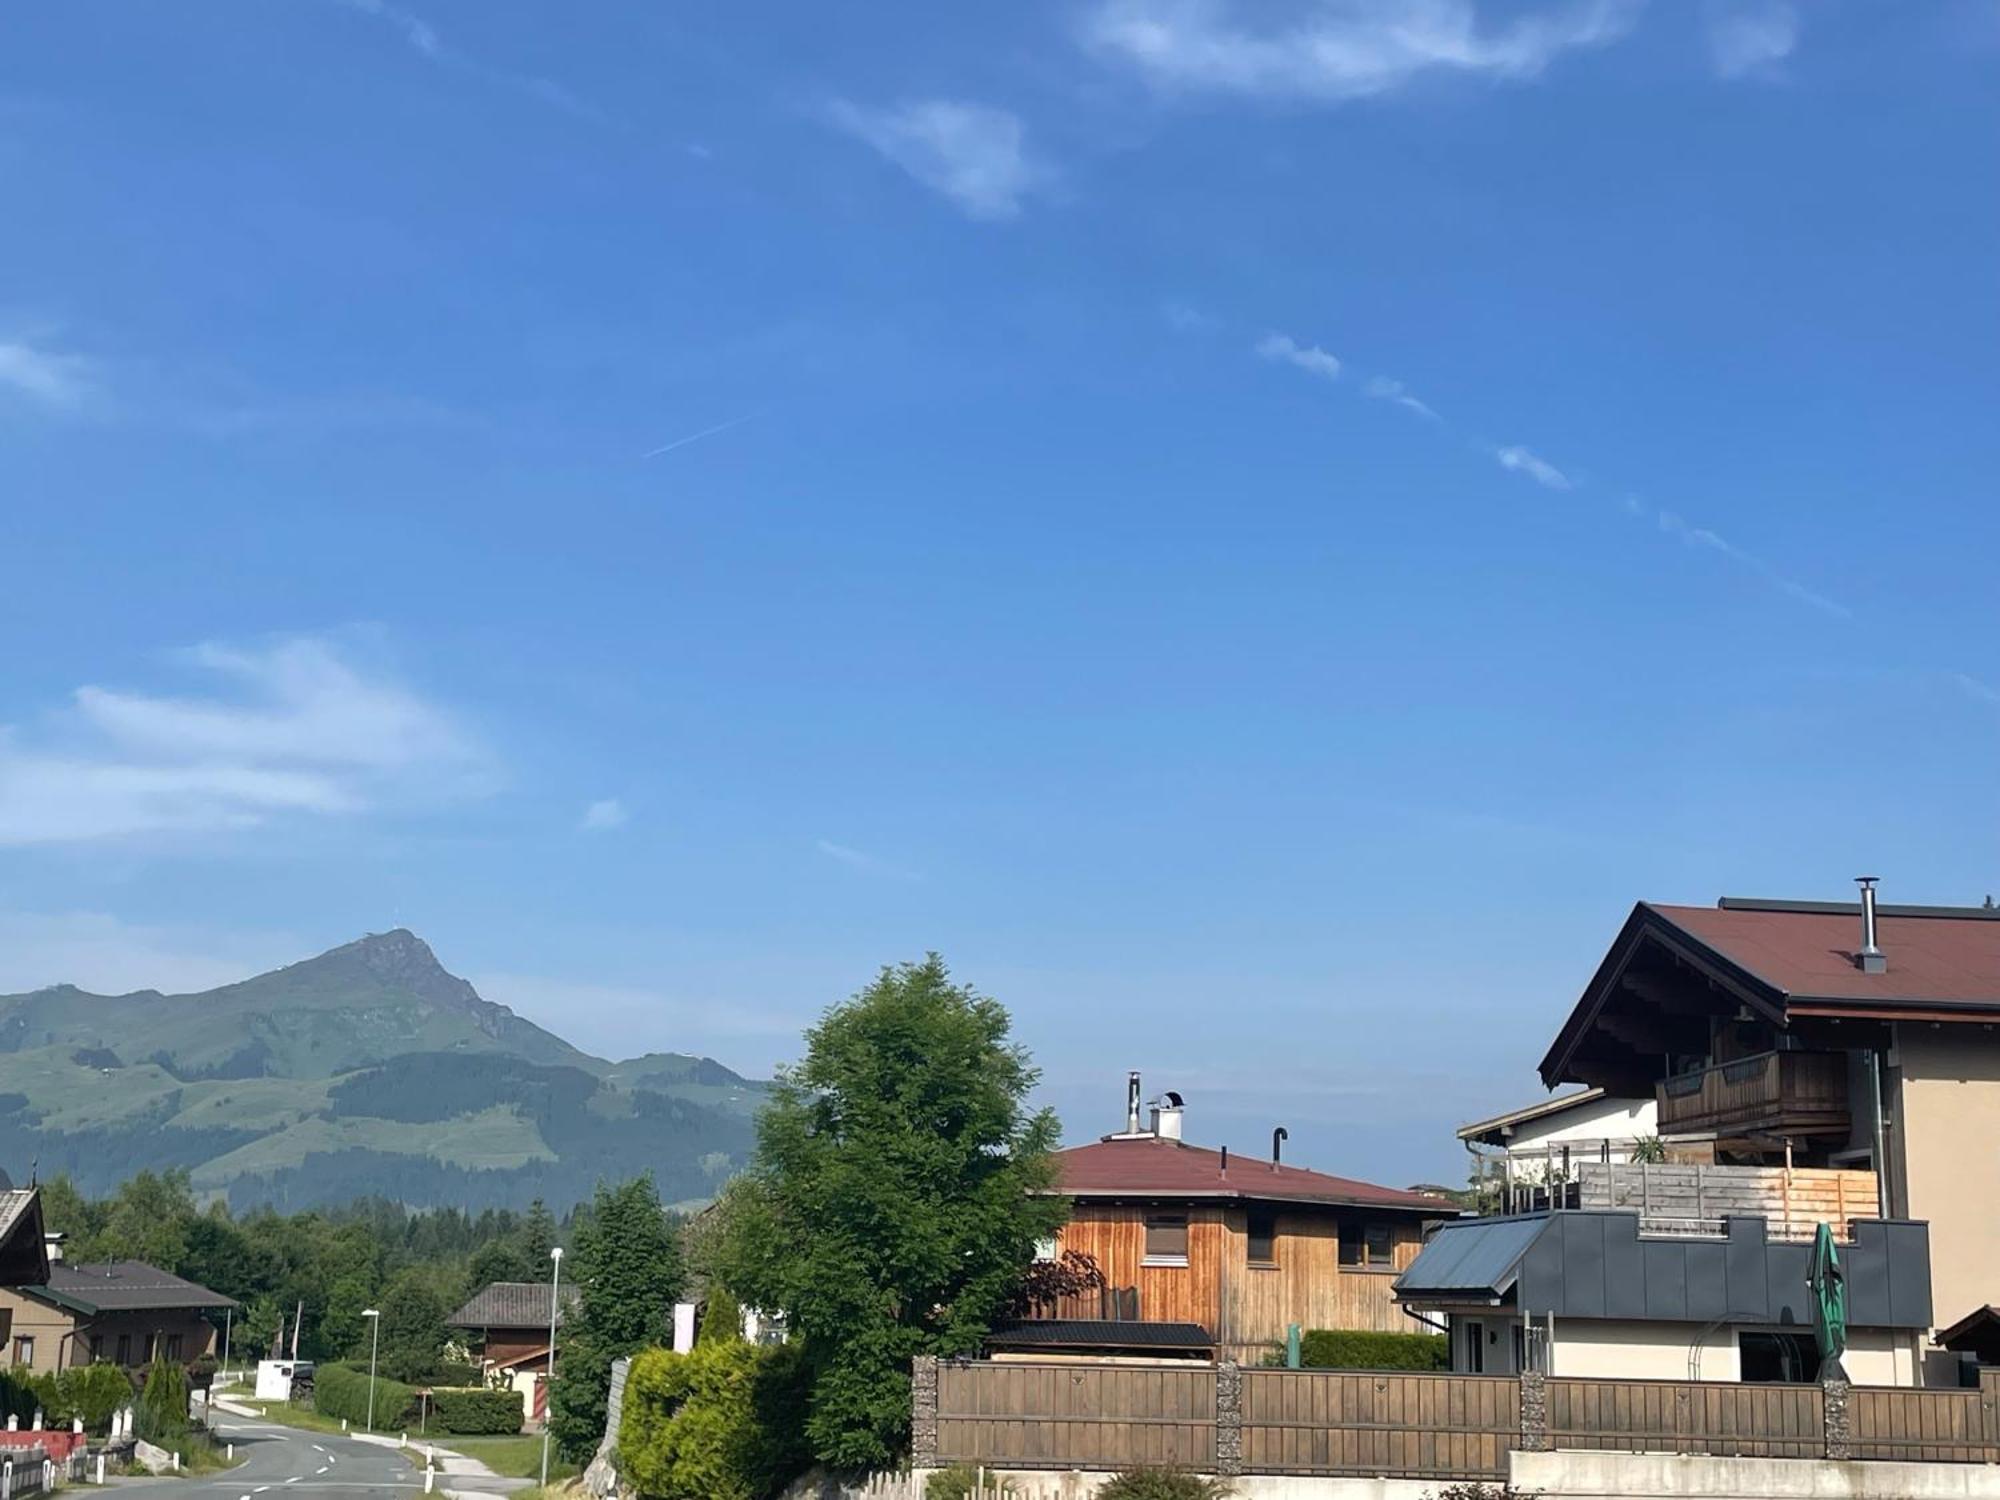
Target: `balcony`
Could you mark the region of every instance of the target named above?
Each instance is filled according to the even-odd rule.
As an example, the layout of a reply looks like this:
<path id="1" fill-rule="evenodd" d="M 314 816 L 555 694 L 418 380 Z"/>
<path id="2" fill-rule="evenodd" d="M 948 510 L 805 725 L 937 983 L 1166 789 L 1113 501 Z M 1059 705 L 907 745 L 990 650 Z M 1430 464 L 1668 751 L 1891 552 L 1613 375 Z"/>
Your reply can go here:
<path id="1" fill-rule="evenodd" d="M 1852 1127 L 1848 1094 L 1848 1060 L 1843 1053 L 1769 1052 L 1667 1078 L 1657 1085 L 1658 1127 L 1661 1136 L 1812 1135 L 1844 1135 Z"/>

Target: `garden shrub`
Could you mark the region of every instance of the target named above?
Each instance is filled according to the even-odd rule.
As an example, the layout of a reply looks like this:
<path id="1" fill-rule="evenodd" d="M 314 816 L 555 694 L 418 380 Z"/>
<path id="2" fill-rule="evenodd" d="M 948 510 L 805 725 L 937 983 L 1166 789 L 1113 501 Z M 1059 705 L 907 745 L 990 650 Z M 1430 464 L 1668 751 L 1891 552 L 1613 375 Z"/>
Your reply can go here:
<path id="1" fill-rule="evenodd" d="M 17 1366 L 0 1371 L 0 1417 L 16 1417 L 23 1429 L 30 1425 L 37 1410 L 44 1411 L 45 1419 L 54 1420 L 61 1416 L 59 1390 L 53 1376 L 37 1373 L 25 1367 Z M 126 1387 L 126 1396 L 130 1396 L 130 1386 Z"/>
<path id="2" fill-rule="evenodd" d="M 58 1398 L 55 1410 L 59 1419 L 81 1418 L 87 1431 L 93 1434 L 107 1434 L 114 1414 L 133 1399 L 131 1380 L 121 1367 L 106 1361 L 64 1370 L 56 1379 Z"/>
<path id="3" fill-rule="evenodd" d="M 523 1400 L 520 1391 L 479 1388 L 434 1389 L 429 1404 L 433 1424 L 446 1433 L 461 1435 L 510 1435 L 520 1432 L 523 1421 Z"/>
<path id="4" fill-rule="evenodd" d="M 762 1347 L 719 1339 L 700 1344 L 685 1355 L 654 1347 L 634 1356 L 627 1378 L 618 1446 L 620 1467 L 646 1500 L 766 1500 L 802 1469 L 803 1379 L 797 1352 L 789 1346 Z"/>
<path id="5" fill-rule="evenodd" d="M 1439 1335 L 1317 1329 L 1306 1331 L 1301 1338 L 1301 1365 L 1308 1368 L 1372 1370 L 1447 1371 L 1450 1367 L 1449 1339 Z"/>
<path id="6" fill-rule="evenodd" d="M 1174 1469 L 1142 1469 L 1120 1472 L 1097 1491 L 1097 1500 L 1220 1500 L 1233 1492 L 1225 1482 Z"/>
<path id="7" fill-rule="evenodd" d="M 455 1360 L 442 1360 L 436 1366 L 431 1377 L 431 1383 L 437 1387 L 464 1388 L 478 1387 L 484 1383 L 484 1370 L 479 1364 Z"/>
<path id="8" fill-rule="evenodd" d="M 318 1365 L 314 1380 L 314 1408 L 323 1416 L 346 1419 L 355 1428 L 366 1425 L 369 1413 L 369 1377 L 367 1371 L 346 1363 Z M 420 1415 L 415 1388 L 379 1375 L 375 1381 L 374 1426 L 382 1430 L 398 1430 L 416 1426 Z"/>

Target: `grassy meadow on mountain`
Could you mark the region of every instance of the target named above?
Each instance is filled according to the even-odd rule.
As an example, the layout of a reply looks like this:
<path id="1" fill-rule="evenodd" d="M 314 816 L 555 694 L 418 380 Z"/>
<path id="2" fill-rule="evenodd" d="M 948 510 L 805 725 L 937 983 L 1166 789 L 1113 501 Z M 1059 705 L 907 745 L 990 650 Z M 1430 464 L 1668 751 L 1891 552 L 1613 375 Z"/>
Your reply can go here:
<path id="1" fill-rule="evenodd" d="M 567 1204 L 588 1196 L 594 1183 L 651 1172 L 667 1202 L 705 1201 L 746 1158 L 765 1088 L 708 1059 L 655 1052 L 617 1064 L 582 1052 L 447 973 L 421 938 L 403 930 L 367 937 L 291 966 L 200 994 L 97 996 L 66 985 L 0 998 L 0 1160 L 72 1178 L 84 1192 L 107 1193 L 138 1170 L 186 1170 L 195 1193 L 245 1207 L 267 1203 L 294 1210 L 380 1194 L 414 1206 L 523 1207 L 536 1198 Z"/>

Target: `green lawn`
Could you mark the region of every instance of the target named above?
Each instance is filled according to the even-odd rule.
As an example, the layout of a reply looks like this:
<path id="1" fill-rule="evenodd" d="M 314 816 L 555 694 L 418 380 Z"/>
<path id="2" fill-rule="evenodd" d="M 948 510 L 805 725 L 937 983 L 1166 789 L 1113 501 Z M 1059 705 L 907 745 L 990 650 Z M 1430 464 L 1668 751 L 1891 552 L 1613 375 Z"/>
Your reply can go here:
<path id="1" fill-rule="evenodd" d="M 235 1398 L 272 1421 L 307 1430 L 339 1434 L 343 1430 L 339 1420 L 324 1416 L 313 1410 L 290 1402 L 271 1402 L 239 1397 Z M 226 1422 L 229 1414 L 222 1412 L 221 1417 Z"/>

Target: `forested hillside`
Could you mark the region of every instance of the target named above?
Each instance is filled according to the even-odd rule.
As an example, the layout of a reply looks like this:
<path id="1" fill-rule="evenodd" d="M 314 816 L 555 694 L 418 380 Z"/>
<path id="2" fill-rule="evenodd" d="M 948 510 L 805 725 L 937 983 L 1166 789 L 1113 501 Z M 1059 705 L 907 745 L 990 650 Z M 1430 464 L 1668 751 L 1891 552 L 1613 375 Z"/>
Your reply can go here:
<path id="1" fill-rule="evenodd" d="M 534 1198 L 574 1203 L 599 1181 L 650 1172 L 667 1202 L 705 1201 L 746 1157 L 764 1088 L 710 1059 L 656 1051 L 618 1064 L 583 1052 L 478 993 L 442 967 L 422 939 L 401 930 L 363 939 L 284 969 L 200 994 L 97 996 L 66 986 L 0 998 L 0 1165 L 69 1176 L 87 1193 L 109 1193 L 135 1172 L 184 1170 L 197 1196 L 223 1196 L 237 1210 L 268 1204 L 291 1210 L 379 1194 L 410 1205 L 525 1208 Z"/>

